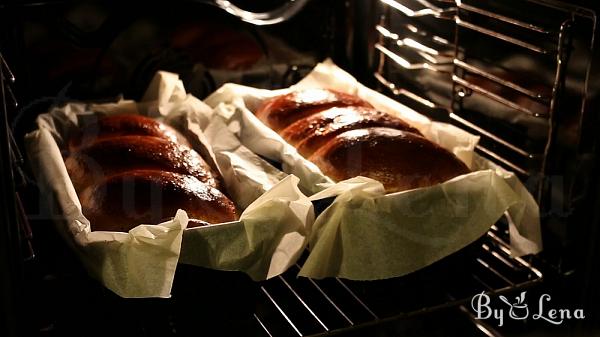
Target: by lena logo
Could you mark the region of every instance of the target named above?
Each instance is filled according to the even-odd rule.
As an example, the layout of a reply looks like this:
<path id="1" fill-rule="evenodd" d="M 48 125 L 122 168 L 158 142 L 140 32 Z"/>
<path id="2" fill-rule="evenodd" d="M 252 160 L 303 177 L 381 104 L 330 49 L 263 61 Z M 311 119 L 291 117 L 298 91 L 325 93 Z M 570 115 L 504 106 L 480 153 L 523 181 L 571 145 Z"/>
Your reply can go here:
<path id="1" fill-rule="evenodd" d="M 499 296 L 500 300 L 506 305 L 492 309 L 490 296 L 483 292 L 474 296 L 471 301 L 472 308 L 476 314 L 476 319 L 486 319 L 493 318 L 498 320 L 498 326 L 503 326 L 506 310 L 508 305 L 508 318 L 515 320 L 524 320 L 530 317 L 534 320 L 544 320 L 551 324 L 558 325 L 562 324 L 565 320 L 574 319 L 583 319 L 585 318 L 583 309 L 574 309 L 576 310 L 548 308 L 548 302 L 552 301 L 550 294 L 542 294 L 539 298 L 537 307 L 530 312 L 528 304 L 526 302 L 526 291 L 524 291 L 518 296 L 516 296 L 514 302 L 509 301 L 505 296 Z"/>
<path id="2" fill-rule="evenodd" d="M 508 299 L 504 296 L 500 295 L 499 298 L 510 307 L 509 312 L 509 317 L 516 320 L 521 320 L 526 319 L 529 315 L 528 305 L 525 302 L 525 298 L 526 292 L 522 292 L 519 296 L 515 298 L 516 300 L 514 304 L 511 304 Z"/>

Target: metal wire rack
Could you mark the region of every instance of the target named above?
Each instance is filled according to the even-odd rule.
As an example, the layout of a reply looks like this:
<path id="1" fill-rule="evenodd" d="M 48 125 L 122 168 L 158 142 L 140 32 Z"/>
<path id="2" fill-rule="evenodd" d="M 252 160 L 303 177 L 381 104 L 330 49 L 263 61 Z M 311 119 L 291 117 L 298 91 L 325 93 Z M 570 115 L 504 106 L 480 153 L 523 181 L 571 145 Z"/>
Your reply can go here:
<path id="1" fill-rule="evenodd" d="M 257 309 L 254 315 L 257 329 L 267 336 L 321 336 L 365 329 L 374 326 L 394 323 L 413 316 L 456 306 L 466 313 L 470 312 L 464 306 L 474 295 L 483 291 L 498 294 L 534 285 L 542 280 L 542 273 L 522 258 L 511 256 L 509 246 L 499 237 L 505 235 L 495 225 L 492 230 L 472 248 L 468 256 L 461 256 L 460 264 L 464 269 L 451 275 L 442 273 L 444 269 L 430 273 L 419 272 L 407 278 L 401 278 L 383 281 L 360 282 L 338 279 L 315 280 L 295 277 L 300 267 L 297 265 L 281 276 L 265 282 L 261 286 Z"/>
<path id="2" fill-rule="evenodd" d="M 379 65 L 374 75 L 378 82 L 397 96 L 403 96 L 419 103 L 421 108 L 438 109 L 453 123 L 483 137 L 477 149 L 480 154 L 517 173 L 524 179 L 537 179 L 533 191 L 542 203 L 544 177 L 548 174 L 548 156 L 555 144 L 560 101 L 565 88 L 566 68 L 569 60 L 574 26 L 587 30 L 587 49 L 592 50 L 596 20 L 595 13 L 583 8 L 545 1 L 529 0 L 520 3 L 527 3 L 529 12 L 536 12 L 534 20 L 496 2 L 467 1 L 380 0 L 383 6 L 381 19 L 376 29 L 379 36 L 374 48 L 379 58 Z M 504 53 L 508 50 L 524 55 L 547 68 L 545 83 L 525 83 L 516 75 L 519 71 L 486 59 L 479 47 L 473 45 L 473 41 Z M 450 88 L 448 100 L 434 100 L 400 85 L 397 74 L 405 75 L 402 79 L 418 76 L 417 71 L 431 72 Z M 541 126 L 544 134 L 534 147 L 530 138 L 513 132 L 520 120 Z M 494 105 L 495 109 L 512 111 L 490 122 L 479 110 L 483 104 Z M 581 107 L 586 98 L 591 57 L 585 60 L 584 84 L 579 94 Z M 453 37 L 442 37 L 430 28 L 432 19 L 453 32 Z M 469 101 L 479 101 L 480 105 L 474 108 Z M 499 124 L 513 124 L 503 129 Z"/>
<path id="3" fill-rule="evenodd" d="M 22 187 L 26 184 L 26 179 L 21 167 L 24 163 L 24 159 L 20 151 L 12 131 L 9 126 L 8 121 L 9 112 L 15 111 L 19 105 L 12 87 L 16 80 L 14 75 L 3 55 L 0 52 L 0 75 L 2 91 L 1 90 L 2 100 L 2 113 L 4 114 L 5 122 L 3 134 L 8 140 L 8 161 L 3 163 L 3 172 L 14 181 L 13 183 L 17 189 Z M 30 242 L 31 236 L 31 231 L 18 191 L 14 196 L 16 220 L 19 243 L 22 247 L 22 253 L 25 259 L 29 259 L 33 257 L 33 249 Z"/>
<path id="4" fill-rule="evenodd" d="M 16 319 L 18 315 L 14 310 L 18 305 L 18 295 L 20 280 L 20 227 L 15 224 L 14 219 L 18 218 L 19 214 L 17 204 L 19 198 L 14 196 L 13 163 L 19 159 L 14 149 L 14 140 L 8 128 L 8 115 L 16 101 L 11 86 L 14 81 L 14 77 L 2 54 L 0 52 L 0 99 L 2 103 L 0 110 L 0 156 L 1 160 L 0 195 L 0 234 L 0 245 L 4 250 L 0 257 L 0 268 L 8 270 L 8 274 L 3 281 L 0 288 L 1 297 L 3 300 L 1 304 L 2 318 L 1 326 L 7 325 L 7 331 L 12 332 L 16 331 Z"/>

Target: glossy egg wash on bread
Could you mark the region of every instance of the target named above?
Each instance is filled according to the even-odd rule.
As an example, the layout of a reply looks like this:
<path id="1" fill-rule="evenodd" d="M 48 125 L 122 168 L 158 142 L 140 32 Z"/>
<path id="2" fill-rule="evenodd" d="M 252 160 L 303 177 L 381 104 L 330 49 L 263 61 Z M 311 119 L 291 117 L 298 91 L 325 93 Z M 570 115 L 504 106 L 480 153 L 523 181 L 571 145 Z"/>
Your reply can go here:
<path id="1" fill-rule="evenodd" d="M 235 205 L 221 190 L 220 177 L 190 145 L 187 139 L 172 127 L 151 118 L 135 115 L 115 115 L 103 117 L 79 130 L 69 141 L 69 153 L 65 159 L 65 165 L 81 202 L 83 214 L 90 220 L 92 230 L 126 232 L 140 224 L 157 224 L 173 216 L 178 209 L 184 209 L 192 220 L 187 227 L 233 221 L 238 219 Z"/>
<path id="2" fill-rule="evenodd" d="M 356 96 L 325 89 L 310 89 L 303 91 L 296 91 L 267 100 L 256 110 L 256 116 L 264 123 L 280 134 L 287 142 L 296 147 L 299 153 L 317 165 L 323 173 L 335 181 L 339 181 L 358 176 L 364 176 L 380 181 L 388 193 L 435 185 L 455 177 L 469 172 L 467 166 L 452 153 L 425 138 L 417 129 L 400 118 L 375 109 L 367 102 Z"/>

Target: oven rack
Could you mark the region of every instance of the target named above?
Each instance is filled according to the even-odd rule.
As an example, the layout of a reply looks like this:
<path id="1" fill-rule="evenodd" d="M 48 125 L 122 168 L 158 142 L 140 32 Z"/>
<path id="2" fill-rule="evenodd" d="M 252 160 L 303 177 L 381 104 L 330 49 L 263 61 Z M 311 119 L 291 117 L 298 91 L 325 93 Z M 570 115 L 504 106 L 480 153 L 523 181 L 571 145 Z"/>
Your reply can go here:
<path id="1" fill-rule="evenodd" d="M 13 92 L 12 86 L 15 80 L 14 76 L 4 57 L 0 51 L 0 158 L 9 158 L 0 162 L 0 246 L 4 250 L 0 255 L 0 269 L 8 271 L 8 275 L 3 275 L 4 279 L 0 286 L 0 298 L 2 298 L 0 310 L 1 315 L 0 326 L 6 326 L 6 331 L 10 333 L 16 333 L 19 314 L 15 309 L 19 307 L 19 300 L 21 277 L 22 248 L 24 241 L 22 240 L 24 232 L 24 219 L 18 196 L 13 192 L 15 184 L 14 178 L 15 172 L 14 165 L 22 159 L 16 147 L 16 143 L 9 127 L 9 115 L 17 105 L 17 101 Z"/>
<path id="2" fill-rule="evenodd" d="M 443 260 L 435 264 L 443 267 L 431 273 L 420 271 L 407 276 L 389 280 L 360 282 L 334 278 L 319 280 L 296 277 L 300 264 L 295 265 L 283 275 L 261 283 L 260 294 L 254 319 L 258 335 L 271 336 L 320 336 L 333 335 L 378 328 L 396 323 L 402 320 L 448 308 L 457 307 L 469 317 L 474 318 L 469 308 L 471 297 L 479 293 L 500 294 L 532 286 L 542 281 L 543 277 L 542 273 L 523 258 L 511 256 L 509 246 L 501 237 L 508 235 L 494 225 L 483 239 L 475 243 L 467 256 L 461 255 L 457 261 L 463 266 L 463 270 L 447 269 L 448 260 Z M 483 326 L 478 326 L 485 335 L 494 336 L 493 332 Z M 473 321 L 479 325 L 485 322 Z M 456 271 L 447 275 L 447 271 Z"/>
<path id="3" fill-rule="evenodd" d="M 543 204 L 544 177 L 552 173 L 548 171 L 548 157 L 555 145 L 557 134 L 557 119 L 565 84 L 565 73 L 571 50 L 571 37 L 574 25 L 584 21 L 591 29 L 587 48 L 592 51 L 596 16 L 594 12 L 584 8 L 539 0 L 528 0 L 524 1 L 549 17 L 549 22 L 533 22 L 514 13 L 504 13 L 484 2 L 471 0 L 442 1 L 412 0 L 380 0 L 382 13 L 381 17 L 374 27 L 377 35 L 374 45 L 375 56 L 378 62 L 374 76 L 381 87 L 390 89 L 393 94 L 417 103 L 418 109 L 437 109 L 436 116 L 444 115 L 448 121 L 475 134 L 480 135 L 482 139 L 477 149 L 480 154 L 515 172 L 524 180 L 528 180 L 539 203 Z M 499 50 L 511 48 L 547 64 L 552 73 L 552 80 L 547 83 L 527 86 L 510 71 L 479 57 L 477 53 L 465 47 L 472 38 L 488 39 Z M 483 118 L 481 111 L 473 111 L 465 106 L 465 101 L 477 99 L 492 102 L 503 109 L 512 110 L 514 119 L 529 120 L 545 127 L 545 138 L 534 142 L 527 135 L 522 135 L 499 125 L 505 122 L 497 119 Z M 447 99 L 433 100 L 407 86 L 404 80 L 413 78 L 423 71 L 431 73 L 450 88 Z M 441 37 L 429 28 L 432 20 L 453 31 L 453 39 Z M 591 62 L 591 56 L 585 66 L 585 85 L 581 92 L 580 111 L 582 121 Z M 401 81 L 394 73 L 404 74 Z M 400 26 L 398 18 L 403 18 Z"/>
<path id="4" fill-rule="evenodd" d="M 2 172 L 13 172 L 17 165 L 22 164 L 23 160 L 16 143 L 9 125 L 9 114 L 17 108 L 18 103 L 12 87 L 16 80 L 14 75 L 7 62 L 0 51 L 0 83 L 2 107 L 2 141 L 6 141 L 9 161 L 3 163 Z"/>
<path id="5" fill-rule="evenodd" d="M 3 121 L 2 141 L 6 140 L 9 161 L 2 163 L 2 171 L 4 175 L 12 180 L 11 184 L 17 189 L 17 192 L 10 197 L 14 199 L 14 210 L 16 218 L 16 228 L 15 230 L 21 250 L 22 256 L 25 260 L 33 258 L 34 252 L 30 241 L 32 233 L 18 190 L 22 188 L 26 185 L 27 179 L 22 167 L 24 163 L 24 158 L 20 150 L 9 123 L 9 116 L 20 106 L 13 89 L 16 79 L 4 56 L 0 52 L 0 68 L 1 94 Z M 7 191 L 12 191 L 12 188 L 8 188 Z"/>

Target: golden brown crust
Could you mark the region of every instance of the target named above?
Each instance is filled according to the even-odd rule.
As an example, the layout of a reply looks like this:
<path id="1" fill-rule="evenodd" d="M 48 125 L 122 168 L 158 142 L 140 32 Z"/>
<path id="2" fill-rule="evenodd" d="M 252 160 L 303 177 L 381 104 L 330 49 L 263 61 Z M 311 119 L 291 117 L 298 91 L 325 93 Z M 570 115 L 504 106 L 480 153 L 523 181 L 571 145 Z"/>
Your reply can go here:
<path id="1" fill-rule="evenodd" d="M 65 163 L 70 176 L 77 191 L 108 176 L 136 169 L 149 170 L 159 170 L 190 175 L 213 187 L 217 187 L 216 175 L 199 155 L 192 149 L 161 138 L 133 135 L 135 136 L 122 136 L 102 139 L 97 141 L 89 146 L 81 148 L 66 158 Z"/>
<path id="2" fill-rule="evenodd" d="M 190 219 L 188 228 L 214 223 L 233 221 L 238 219 L 234 203 L 217 189 L 219 176 L 190 145 L 186 139 L 174 129 L 153 119 L 137 115 L 115 115 L 101 118 L 78 133 L 69 142 L 71 153 L 65 160 L 66 167 L 80 199 L 83 213 L 91 222 L 92 230 L 115 231 L 125 232 L 140 224 L 156 224 L 167 220 L 175 214 L 178 209 L 184 209 Z"/>
<path id="3" fill-rule="evenodd" d="M 435 185 L 452 178 L 470 172 L 465 164 L 450 152 L 422 137 L 410 132 L 388 128 L 367 128 L 343 132 L 331 140 L 308 159 L 313 162 L 328 176 L 337 181 L 348 179 L 359 175 L 371 178 L 382 182 L 388 193 Z"/>
<path id="4" fill-rule="evenodd" d="M 347 131 L 369 127 L 387 127 L 411 132 L 421 136 L 420 132 L 398 117 L 366 107 L 348 106 L 350 107 L 339 107 L 331 108 L 301 119 L 295 122 L 286 128 L 280 133 L 282 137 L 292 145 L 296 147 L 299 153 L 306 157 L 310 157 L 313 153 L 337 135 Z"/>
<path id="5" fill-rule="evenodd" d="M 178 144 L 191 147 L 186 138 L 173 128 L 163 123 L 151 118 L 139 115 L 131 114 L 102 116 L 95 122 L 81 129 L 78 133 L 71 137 L 69 144 L 69 150 L 74 151 L 80 147 L 87 146 L 97 141 L 108 138 L 128 135 L 149 136 L 165 139 Z"/>
<path id="6" fill-rule="evenodd" d="M 256 116 L 272 129 L 278 132 L 296 121 L 302 118 L 332 107 L 357 106 L 372 107 L 370 104 L 356 96 L 325 89 L 308 89 L 301 91 L 295 91 L 266 101 L 255 113 Z"/>
<path id="7" fill-rule="evenodd" d="M 437 184 L 462 174 L 469 173 L 468 168 L 455 155 L 424 138 L 418 130 L 397 117 L 375 110 L 370 104 L 355 96 L 322 89 L 314 89 L 294 92 L 267 100 L 256 112 L 256 116 L 278 133 L 289 143 L 297 148 L 298 152 L 316 164 L 324 174 L 337 181 L 343 180 L 360 175 L 375 179 L 383 183 L 387 192 L 394 192 Z"/>
<path id="8" fill-rule="evenodd" d="M 201 220 L 193 222 L 192 226 L 206 223 L 219 223 L 237 220 L 237 215 L 234 204 L 218 190 L 203 183 L 191 176 L 169 172 L 149 170 L 135 170 L 115 175 L 88 187 L 80 193 L 83 214 L 90 220 L 93 230 L 126 232 L 140 224 L 156 224 L 166 220 L 175 215 L 177 209 L 184 209 L 190 218 Z"/>

